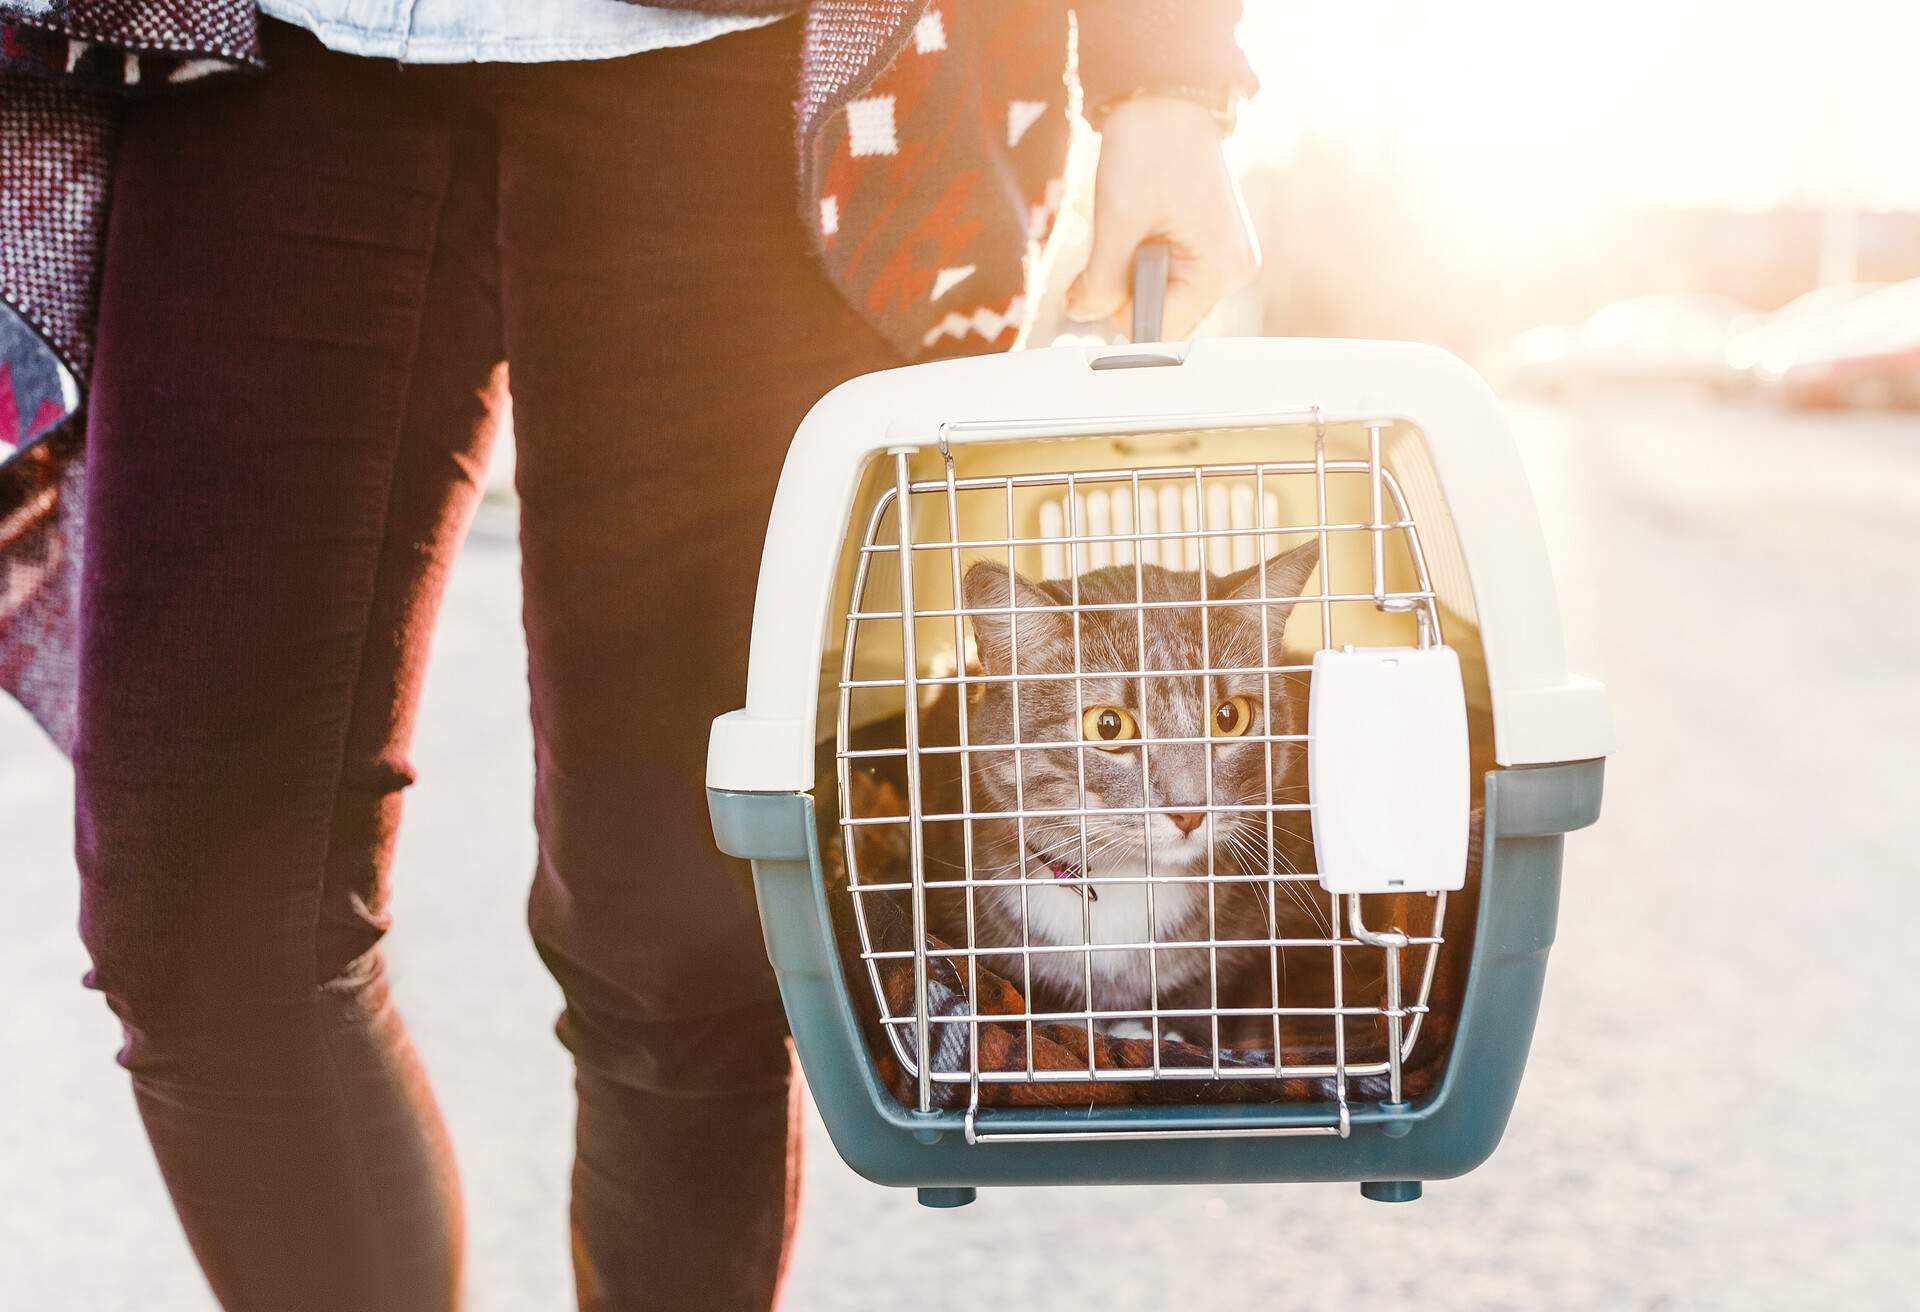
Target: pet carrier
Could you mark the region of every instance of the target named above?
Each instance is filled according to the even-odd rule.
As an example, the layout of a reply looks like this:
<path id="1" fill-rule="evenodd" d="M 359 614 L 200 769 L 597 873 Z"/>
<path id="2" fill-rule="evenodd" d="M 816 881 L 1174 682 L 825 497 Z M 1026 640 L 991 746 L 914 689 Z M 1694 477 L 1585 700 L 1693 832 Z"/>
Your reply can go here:
<path id="1" fill-rule="evenodd" d="M 822 399 L 798 430 L 776 495 L 760 576 L 745 707 L 715 721 L 707 785 L 719 847 L 751 862 L 766 940 L 810 1087 L 838 1150 L 864 1176 L 955 1206 L 982 1184 L 1356 1180 L 1373 1199 L 1405 1200 L 1484 1161 L 1502 1134 L 1522 1074 L 1554 930 L 1564 834 L 1596 819 L 1610 731 L 1603 689 L 1566 671 L 1552 582 L 1522 465 L 1494 399 L 1466 365 L 1432 347 L 1369 341 L 1216 339 L 1185 343 L 1051 349 L 919 365 L 854 379 Z"/>

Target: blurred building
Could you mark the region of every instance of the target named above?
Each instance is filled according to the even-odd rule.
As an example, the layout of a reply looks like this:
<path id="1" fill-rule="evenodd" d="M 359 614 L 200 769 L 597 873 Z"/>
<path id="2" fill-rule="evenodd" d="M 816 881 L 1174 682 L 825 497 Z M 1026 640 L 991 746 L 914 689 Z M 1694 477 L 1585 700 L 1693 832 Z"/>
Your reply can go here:
<path id="1" fill-rule="evenodd" d="M 1707 292 L 1727 295 L 1760 309 L 1772 308 L 1825 281 L 1896 281 L 1920 275 L 1920 211 L 1827 211 L 1809 207 L 1766 210 L 1628 208 L 1550 224 L 1529 224 L 1525 216 L 1426 204 L 1421 192 L 1388 166 L 1354 163 L 1338 149 L 1305 143 L 1285 159 L 1255 161 L 1243 179 L 1266 260 L 1260 283 L 1232 309 L 1236 330 L 1295 335 L 1375 336 L 1431 340 L 1464 351 L 1532 325 L 1579 320 L 1601 305 L 1646 292 Z"/>

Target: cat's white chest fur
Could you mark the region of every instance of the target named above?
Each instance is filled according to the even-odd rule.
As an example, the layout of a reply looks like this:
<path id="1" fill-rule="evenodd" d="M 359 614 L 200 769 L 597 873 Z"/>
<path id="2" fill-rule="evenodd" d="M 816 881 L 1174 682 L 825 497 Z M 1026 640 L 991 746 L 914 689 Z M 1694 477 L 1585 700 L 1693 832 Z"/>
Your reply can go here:
<path id="1" fill-rule="evenodd" d="M 996 907 L 1004 942 L 1042 950 L 1000 962 L 998 967 L 1035 988 L 1045 1007 L 1076 1009 L 1090 1005 L 1099 1012 L 1144 1012 L 1157 1005 L 1163 1007 L 1206 978 L 1211 955 L 1193 945 L 1204 932 L 1207 892 L 1205 884 L 1167 877 L 1205 873 L 1180 866 L 1154 870 L 1158 877 L 1150 886 L 1137 859 L 1126 865 L 1095 865 L 1091 887 L 1096 896 L 1083 899 L 1077 881 L 1054 880 L 1025 887 L 1025 928 L 1021 930 L 1020 890 L 1007 889 Z M 1100 1026 L 1120 1037 L 1151 1037 L 1144 1018 L 1108 1016 Z M 1159 1038 L 1177 1037 L 1177 1031 L 1163 1022 Z M 1050 867 L 1034 866 L 1031 874 L 1048 874 Z"/>
<path id="2" fill-rule="evenodd" d="M 1027 905 L 1029 942 L 1050 945 L 1146 944 L 1151 939 L 1165 942 L 1190 921 L 1197 898 L 1204 897 L 1203 885 L 1155 881 L 1150 899 L 1143 866 L 1096 869 L 1095 879 L 1127 879 L 1141 882 L 1093 883 L 1097 898 L 1083 899 L 1077 885 L 1061 882 L 1051 886 L 1029 886 Z M 1093 969 L 1096 976 L 1129 973 L 1139 967 L 1125 953 L 1094 954 Z M 1075 972 L 1083 968 L 1084 958 L 1066 957 Z M 1153 929 L 1149 934 L 1149 899 Z"/>

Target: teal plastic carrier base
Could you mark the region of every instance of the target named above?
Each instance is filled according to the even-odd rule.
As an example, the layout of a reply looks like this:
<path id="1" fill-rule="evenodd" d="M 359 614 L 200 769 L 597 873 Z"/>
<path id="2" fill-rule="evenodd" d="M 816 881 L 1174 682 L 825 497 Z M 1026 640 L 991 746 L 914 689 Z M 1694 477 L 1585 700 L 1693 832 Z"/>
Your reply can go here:
<path id="1" fill-rule="evenodd" d="M 762 925 L 807 1081 L 836 1148 L 853 1169 L 878 1184 L 917 1188 L 928 1206 L 955 1207 L 971 1201 L 977 1185 L 1358 1181 L 1366 1198 L 1412 1202 L 1424 1181 L 1457 1177 L 1484 1162 L 1502 1137 L 1523 1074 L 1556 923 L 1564 834 L 1593 823 L 1599 814 L 1604 762 L 1595 760 L 1490 771 L 1485 778 L 1484 841 L 1477 917 L 1468 978 L 1446 1066 L 1432 1094 L 1410 1104 L 1351 1103 L 1349 1134 L 1287 1134 L 1286 1130 L 1327 1125 L 1330 1104 L 1218 1104 L 1154 1107 L 980 1109 L 973 1118 L 976 1142 L 968 1143 L 963 1111 L 919 1113 L 903 1108 L 884 1087 L 872 1059 L 834 938 L 811 795 L 708 790 L 715 835 L 724 852 L 751 860 Z M 1020 1141 L 1023 1134 L 1101 1135 L 1099 1139 Z"/>

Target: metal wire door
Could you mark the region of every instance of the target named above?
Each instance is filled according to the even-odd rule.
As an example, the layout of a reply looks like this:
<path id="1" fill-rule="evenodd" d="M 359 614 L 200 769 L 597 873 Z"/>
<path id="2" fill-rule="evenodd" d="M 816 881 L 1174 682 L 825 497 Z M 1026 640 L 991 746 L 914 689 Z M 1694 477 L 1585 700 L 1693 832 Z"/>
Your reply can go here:
<path id="1" fill-rule="evenodd" d="M 915 1084 L 919 1110 L 930 1109 L 938 1086 L 965 1085 L 970 1114 L 991 1085 L 1157 1080 L 1317 1080 L 1328 1096 L 1326 1122 L 1261 1132 L 1347 1134 L 1350 1081 L 1385 1075 L 1393 1102 L 1402 1100 L 1402 1069 L 1421 1036 L 1442 940 L 1447 894 L 1433 894 L 1425 932 L 1368 929 L 1361 897 L 1342 899 L 1321 890 L 1310 859 L 1281 869 L 1285 837 L 1311 821 L 1303 767 L 1312 746 L 1303 723 L 1280 733 L 1272 709 L 1286 682 L 1306 680 L 1312 647 L 1335 648 L 1344 614 L 1360 609 L 1400 616 L 1419 647 L 1445 640 L 1425 555 L 1403 491 L 1380 453 L 1391 419 L 1363 420 L 1366 458 L 1329 458 L 1324 420 L 1309 411 L 1292 418 L 1312 456 L 1289 460 L 960 476 L 943 434 L 940 477 L 913 477 L 917 448 L 890 451 L 893 479 L 866 519 L 844 624 L 836 741 L 843 849 L 859 953 L 890 1050 Z M 1262 753 L 1263 794 L 1253 800 L 1216 797 L 1216 741 L 1138 731 L 1139 805 L 1089 806 L 1083 762 L 1073 805 L 1040 807 L 1023 795 L 1024 753 L 1102 750 L 1083 727 L 1072 740 L 1018 741 L 1020 693 L 1046 682 L 1080 689 L 1095 677 L 1138 684 L 1144 706 L 1148 680 L 1244 680 L 1253 674 L 1265 688 L 1263 722 L 1234 745 Z M 1206 759 L 1204 800 L 1178 809 L 1205 817 L 1205 870 L 1161 873 L 1152 860 L 1153 815 L 1174 813 L 1149 787 L 1156 750 L 1196 746 Z M 1066 615 L 1073 626 L 1072 668 L 1021 670 L 1015 641 L 1012 669 L 1000 674 L 968 664 L 970 625 L 1003 613 L 1017 634 L 1021 616 Z M 968 605 L 962 575 L 982 559 L 1003 563 L 1009 575 L 1047 578 L 1066 598 L 1053 604 Z M 1154 611 L 1198 615 L 1202 661 L 1192 669 L 1149 668 L 1145 637 Z M 1137 872 L 1098 871 L 1088 856 L 1088 821 L 1137 815 L 1148 848 Z M 1041 888 L 1056 897 L 1063 881 L 1080 884 L 1087 925 L 1080 943 L 1036 941 L 1028 904 Z M 1128 614 L 1141 648 L 1130 669 L 1084 669 L 1081 630 L 1101 613 Z M 1095 956 L 1140 953 L 1149 979 L 1143 1005 L 1096 1006 Z M 1080 1006 L 1037 1006 L 1031 982 L 1037 961 L 1084 955 L 1087 984 Z M 1286 599 L 1267 596 L 1265 563 L 1284 547 L 1318 543 L 1317 589 Z M 1111 943 L 1093 931 L 1098 891 L 1145 893 L 1144 937 Z M 1206 954 L 1205 1003 L 1168 1004 L 1156 963 L 1173 950 Z M 987 684 L 1001 684 L 1015 706 L 1013 742 L 975 742 L 969 704 Z M 1234 608 L 1258 607 L 1259 661 L 1217 665 L 1213 638 Z M 904 804 L 855 815 L 851 772 L 887 763 L 899 768 Z M 1078 822 L 1081 862 L 1027 867 L 1029 826 Z M 1205 896 L 1206 933 L 1172 942 L 1158 937 L 1154 898 L 1191 898 L 1193 889 Z M 1084 1029 L 1086 1062 L 1073 1070 L 1035 1066 L 1036 1026 Z M 1224 1004 L 1221 957 L 1244 961 L 1252 951 L 1268 957 L 1266 998 Z M 1019 941 L 987 943 L 978 936 L 980 899 L 1019 890 Z M 990 752 L 1013 759 L 1014 805 L 993 809 L 977 796 L 976 764 Z M 897 743 L 855 745 L 861 707 L 894 697 L 903 711 Z M 1248 888 L 1267 909 L 1264 927 L 1229 938 L 1219 930 L 1218 904 Z M 983 963 L 1009 963 L 1023 1004 L 1016 1011 L 980 1012 Z M 982 1027 L 1024 1027 L 1026 1062 L 1007 1070 L 982 1061 Z M 1145 1030 L 1151 1059 L 1125 1066 L 1097 1062 L 1095 1034 Z M 1232 816 L 1265 829 L 1264 863 L 1222 851 L 1212 836 Z M 1003 825 L 1017 841 L 1018 870 L 977 868 L 978 831 Z M 882 897 L 909 902 L 912 941 L 888 946 L 875 936 L 873 908 Z M 965 980 L 966 1005 L 937 1015 L 929 1005 L 930 967 L 944 960 Z M 1097 602 L 1081 595 L 1083 575 L 1133 569 L 1133 599 Z M 1198 596 L 1168 602 L 1148 598 L 1149 569 L 1195 573 Z M 902 863 L 862 870 L 860 854 L 876 829 L 904 836 Z M 856 653 L 877 635 L 897 646 L 897 670 L 862 678 Z M 929 890 L 959 899 L 950 941 L 929 942 Z M 957 758 L 957 798 L 929 799 L 922 775 L 939 758 Z M 923 735 L 923 709 L 945 697 L 958 722 L 949 742 Z M 1379 992 L 1352 997 L 1346 982 L 1357 954 L 1376 954 Z M 929 831 L 957 834 L 960 861 L 929 875 Z M 1208 595 L 1224 574 L 1253 566 L 1257 597 Z M 968 1030 L 961 1061 L 920 1060 L 953 1025 Z M 1291 1060 L 1284 1037 L 1309 1026 L 1324 1034 L 1318 1057 Z M 1284 599 L 1294 608 L 1283 652 L 1269 636 L 1267 608 Z M 1365 517 L 1333 517 L 1329 505 L 1363 480 Z M 1283 986 L 1283 957 L 1293 972 L 1321 972 L 1312 1001 Z M 882 975 L 911 965 L 911 1005 L 891 1001 Z M 1348 1025 L 1356 1021 L 1385 1035 L 1375 1051 L 1355 1052 Z M 1276 753 L 1298 762 L 1299 788 L 1274 788 Z M 1284 925 L 1281 911 L 1312 901 L 1313 930 Z M 1223 1028 L 1244 1032 L 1271 1034 L 1271 1044 L 1223 1042 Z M 1167 1060 L 1162 1041 L 1179 1033 L 1189 1060 Z M 1344 574 L 1369 584 L 1336 592 L 1331 581 Z"/>

